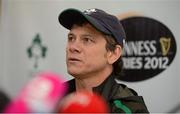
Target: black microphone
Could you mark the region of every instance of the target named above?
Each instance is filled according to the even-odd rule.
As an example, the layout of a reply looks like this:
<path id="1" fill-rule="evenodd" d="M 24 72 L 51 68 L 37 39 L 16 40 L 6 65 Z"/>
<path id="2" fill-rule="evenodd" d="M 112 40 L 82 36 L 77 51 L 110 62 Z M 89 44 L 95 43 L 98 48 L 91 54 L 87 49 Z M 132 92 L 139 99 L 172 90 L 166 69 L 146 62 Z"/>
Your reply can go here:
<path id="1" fill-rule="evenodd" d="M 4 91 L 0 90 L 0 113 L 2 113 L 5 108 L 10 102 L 11 99 L 10 98 Z"/>

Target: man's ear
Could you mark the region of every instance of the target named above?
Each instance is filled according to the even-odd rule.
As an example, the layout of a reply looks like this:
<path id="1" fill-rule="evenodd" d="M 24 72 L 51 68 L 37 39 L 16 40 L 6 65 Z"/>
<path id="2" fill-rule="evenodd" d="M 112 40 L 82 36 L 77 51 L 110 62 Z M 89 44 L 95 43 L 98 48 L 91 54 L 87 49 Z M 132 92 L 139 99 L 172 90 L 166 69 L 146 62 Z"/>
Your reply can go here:
<path id="1" fill-rule="evenodd" d="M 116 45 L 116 47 L 114 51 L 109 51 L 108 54 L 108 63 L 111 64 L 112 64 L 117 61 L 120 57 L 122 53 L 122 49 L 120 45 Z"/>

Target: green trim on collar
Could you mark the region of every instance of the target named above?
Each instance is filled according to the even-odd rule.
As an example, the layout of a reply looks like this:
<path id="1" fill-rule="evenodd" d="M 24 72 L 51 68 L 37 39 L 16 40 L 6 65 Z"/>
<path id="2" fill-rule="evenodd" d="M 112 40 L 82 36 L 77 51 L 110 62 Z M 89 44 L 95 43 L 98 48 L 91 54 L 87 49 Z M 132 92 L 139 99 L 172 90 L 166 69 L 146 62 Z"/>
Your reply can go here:
<path id="1" fill-rule="evenodd" d="M 123 105 L 123 103 L 119 100 L 114 100 L 114 103 L 116 107 L 121 109 L 127 114 L 132 114 L 131 110 L 125 105 Z"/>

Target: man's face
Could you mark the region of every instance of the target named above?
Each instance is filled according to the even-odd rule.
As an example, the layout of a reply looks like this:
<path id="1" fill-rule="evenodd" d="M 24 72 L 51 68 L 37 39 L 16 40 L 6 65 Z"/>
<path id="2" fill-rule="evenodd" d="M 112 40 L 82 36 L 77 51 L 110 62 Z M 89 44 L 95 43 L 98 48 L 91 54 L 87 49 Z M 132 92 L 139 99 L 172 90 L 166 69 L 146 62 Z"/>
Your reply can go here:
<path id="1" fill-rule="evenodd" d="M 93 75 L 97 75 L 95 74 L 100 73 L 106 69 L 108 68 L 106 67 L 112 66 L 112 65 L 108 63 L 108 59 L 107 54 L 109 53 L 106 49 L 106 41 L 103 35 L 93 27 L 89 24 L 85 24 L 82 26 L 73 25 L 73 26 L 68 35 L 68 40 L 66 50 L 66 61 L 68 73 L 75 77 L 80 78 L 86 78 L 87 74 L 90 76 Z"/>

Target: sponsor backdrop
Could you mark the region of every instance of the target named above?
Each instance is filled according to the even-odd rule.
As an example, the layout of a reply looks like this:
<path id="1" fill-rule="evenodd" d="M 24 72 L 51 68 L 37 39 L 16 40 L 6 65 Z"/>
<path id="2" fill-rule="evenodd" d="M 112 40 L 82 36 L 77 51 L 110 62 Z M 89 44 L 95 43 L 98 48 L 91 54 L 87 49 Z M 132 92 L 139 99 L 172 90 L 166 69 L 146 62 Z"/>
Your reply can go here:
<path id="1" fill-rule="evenodd" d="M 124 67 L 125 68 L 123 72 L 122 77 L 119 81 L 136 90 L 139 94 L 143 96 L 148 108 L 150 112 L 175 112 L 180 102 L 180 83 L 179 85 L 180 77 L 179 78 L 180 70 L 180 55 L 179 51 L 180 39 L 180 33 L 179 35 L 180 25 L 179 21 L 180 19 L 180 0 L 98 0 L 100 1 L 92 0 L 33 0 L 0 0 L 0 43 L 0 88 L 7 92 L 11 97 L 15 96 L 23 85 L 32 78 L 34 73 L 46 70 L 52 71 L 63 75 L 65 80 L 73 78 L 66 73 L 65 52 L 66 39 L 68 31 L 58 24 L 58 16 L 61 11 L 67 8 L 77 8 L 81 10 L 92 8 L 100 8 L 117 16 L 121 21 L 127 34 L 126 44 L 123 55 Z"/>

